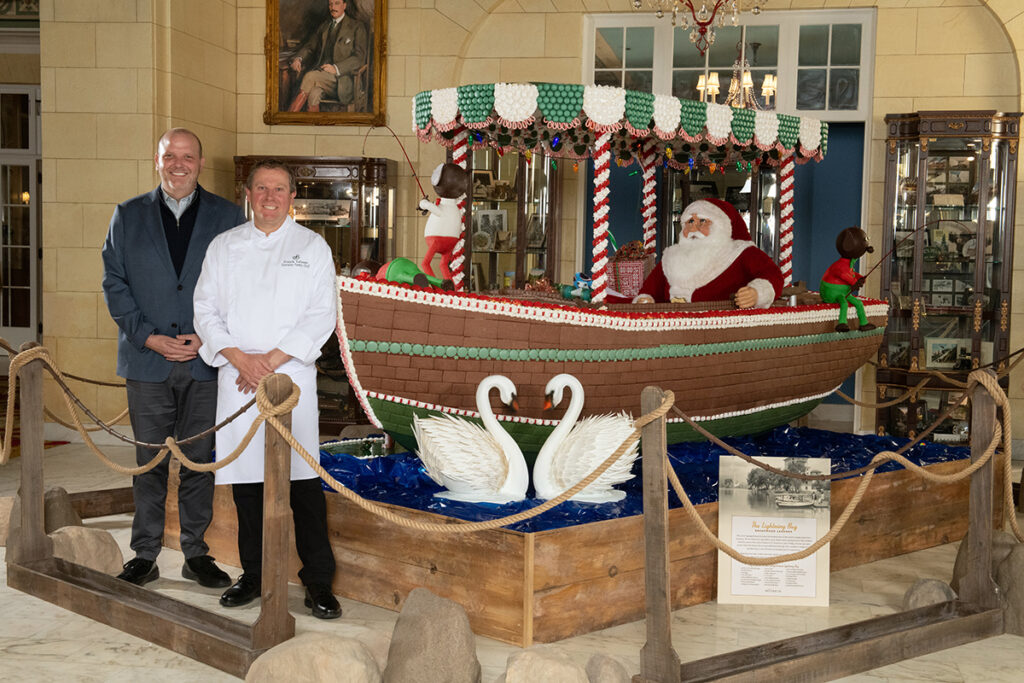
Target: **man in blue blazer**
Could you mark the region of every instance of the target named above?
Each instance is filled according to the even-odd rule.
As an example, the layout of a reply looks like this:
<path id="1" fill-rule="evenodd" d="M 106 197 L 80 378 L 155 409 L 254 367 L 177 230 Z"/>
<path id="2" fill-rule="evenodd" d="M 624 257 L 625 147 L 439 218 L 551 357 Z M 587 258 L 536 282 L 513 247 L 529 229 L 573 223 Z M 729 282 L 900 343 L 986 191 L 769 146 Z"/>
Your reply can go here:
<path id="1" fill-rule="evenodd" d="M 216 235 L 246 221 L 240 207 L 197 186 L 204 160 L 200 141 L 194 133 L 181 127 L 168 130 L 159 140 L 154 162 L 161 180 L 160 187 L 116 206 L 102 251 L 104 267 L 103 288 L 109 312 L 119 328 L 117 373 L 126 380 L 129 413 L 135 439 L 148 443 L 163 443 L 169 435 L 181 439 L 203 432 L 215 424 L 217 372 L 197 356 L 201 342 L 193 328 L 193 294 L 208 245 Z M 186 558 L 181 575 L 208 587 L 230 586 L 230 578 L 211 559 L 203 536 L 212 518 L 214 475 L 181 467 L 178 497 L 181 548 Z M 162 547 L 169 458 L 153 469 L 132 479 L 135 505 L 131 544 L 136 556 L 125 564 L 119 578 L 140 586 L 160 576 L 155 560 Z M 189 459 L 203 463 L 212 461 L 213 434 L 182 447 Z M 140 446 L 136 450 L 136 463 L 144 466 L 158 451 Z"/>

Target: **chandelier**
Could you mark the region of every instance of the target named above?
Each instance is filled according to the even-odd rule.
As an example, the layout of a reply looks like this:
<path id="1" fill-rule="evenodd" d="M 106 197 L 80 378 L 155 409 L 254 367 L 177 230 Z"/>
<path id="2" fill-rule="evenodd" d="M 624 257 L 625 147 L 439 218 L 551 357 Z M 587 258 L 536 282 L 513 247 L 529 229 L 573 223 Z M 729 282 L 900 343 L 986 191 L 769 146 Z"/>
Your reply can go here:
<path id="1" fill-rule="evenodd" d="M 760 14 L 767 0 L 646 0 L 647 5 L 653 10 L 659 19 L 670 13 L 672 25 L 684 29 L 691 28 L 689 37 L 702 57 L 715 39 L 714 24 L 717 16 L 719 27 L 725 26 L 725 16 L 729 13 L 732 26 L 738 25 L 739 15 L 745 11 L 749 11 L 755 16 Z M 632 0 L 634 9 L 639 10 L 643 8 L 645 0 Z M 700 8 L 696 9 L 693 2 L 699 2 Z"/>
<path id="2" fill-rule="evenodd" d="M 736 60 L 732 68 L 732 76 L 724 104 L 737 108 L 762 109 L 753 94 L 754 86 L 750 64 L 747 58 L 746 41 L 740 41 Z M 706 75 L 700 73 L 696 87 L 702 102 L 717 102 L 717 97 L 720 91 L 720 73 L 712 71 Z M 776 94 L 778 86 L 777 76 L 769 73 L 764 76 L 761 89 L 761 95 L 767 108 L 771 109 L 771 98 Z M 751 43 L 756 61 L 756 52 L 761 43 Z"/>

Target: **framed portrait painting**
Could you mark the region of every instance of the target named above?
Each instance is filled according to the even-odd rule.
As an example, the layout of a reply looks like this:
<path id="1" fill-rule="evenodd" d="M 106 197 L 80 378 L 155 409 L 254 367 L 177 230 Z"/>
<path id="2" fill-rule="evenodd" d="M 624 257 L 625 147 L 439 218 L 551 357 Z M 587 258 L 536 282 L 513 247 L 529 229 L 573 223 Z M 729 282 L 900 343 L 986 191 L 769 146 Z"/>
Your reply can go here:
<path id="1" fill-rule="evenodd" d="M 267 29 L 265 40 L 266 75 L 266 107 L 263 121 L 268 124 L 319 125 L 379 125 L 385 122 L 386 0 L 266 0 Z"/>

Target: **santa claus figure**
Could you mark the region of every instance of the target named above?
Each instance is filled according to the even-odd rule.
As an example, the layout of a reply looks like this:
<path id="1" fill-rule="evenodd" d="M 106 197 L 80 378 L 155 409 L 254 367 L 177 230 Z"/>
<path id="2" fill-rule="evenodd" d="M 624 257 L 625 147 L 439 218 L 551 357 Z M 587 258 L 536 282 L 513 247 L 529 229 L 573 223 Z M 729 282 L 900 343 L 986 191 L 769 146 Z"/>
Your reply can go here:
<path id="1" fill-rule="evenodd" d="M 667 302 L 696 302 L 733 300 L 738 308 L 769 307 L 780 294 L 783 284 L 783 276 L 778 266 L 751 241 L 749 231 L 740 214 L 730 203 L 717 199 L 706 199 L 692 202 L 680 216 L 681 230 L 679 242 L 665 249 L 661 261 L 646 279 L 638 295 L 632 300 L 636 303 Z"/>

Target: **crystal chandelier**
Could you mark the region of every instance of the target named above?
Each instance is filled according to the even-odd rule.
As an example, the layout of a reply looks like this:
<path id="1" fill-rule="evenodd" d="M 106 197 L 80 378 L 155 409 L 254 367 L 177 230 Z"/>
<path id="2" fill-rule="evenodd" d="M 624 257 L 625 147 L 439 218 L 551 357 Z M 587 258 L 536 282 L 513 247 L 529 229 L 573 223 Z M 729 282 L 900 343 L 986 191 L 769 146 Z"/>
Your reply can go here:
<path id="1" fill-rule="evenodd" d="M 646 4 L 653 10 L 659 19 L 670 13 L 673 27 L 677 25 L 684 30 L 690 28 L 689 38 L 703 57 L 709 46 L 715 42 L 715 31 L 714 24 L 717 16 L 719 27 L 725 26 L 725 16 L 729 13 L 732 26 L 738 25 L 739 15 L 745 11 L 749 11 L 754 15 L 760 14 L 767 0 L 645 0 L 632 0 L 634 9 L 639 11 Z M 700 2 L 699 9 L 695 8 L 694 2 Z"/>
<path id="2" fill-rule="evenodd" d="M 732 68 L 732 75 L 724 103 L 735 108 L 749 108 L 757 110 L 763 109 L 753 95 L 754 86 L 750 64 L 747 58 L 745 40 L 738 43 L 738 56 Z M 717 102 L 717 96 L 720 91 L 720 78 L 718 72 L 711 72 L 706 75 L 700 74 L 696 86 L 702 102 Z M 766 108 L 771 109 L 771 98 L 777 93 L 778 83 L 776 75 L 768 73 L 763 78 L 761 93 Z M 760 43 L 751 43 L 756 61 L 756 53 Z"/>

